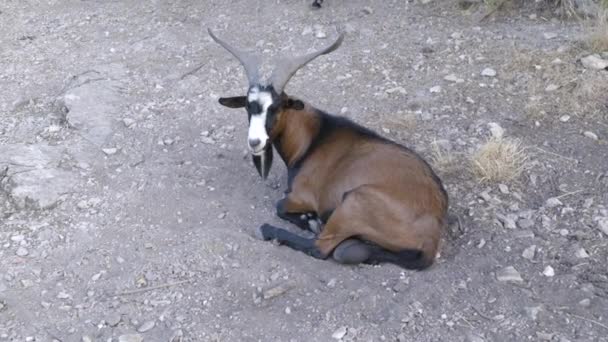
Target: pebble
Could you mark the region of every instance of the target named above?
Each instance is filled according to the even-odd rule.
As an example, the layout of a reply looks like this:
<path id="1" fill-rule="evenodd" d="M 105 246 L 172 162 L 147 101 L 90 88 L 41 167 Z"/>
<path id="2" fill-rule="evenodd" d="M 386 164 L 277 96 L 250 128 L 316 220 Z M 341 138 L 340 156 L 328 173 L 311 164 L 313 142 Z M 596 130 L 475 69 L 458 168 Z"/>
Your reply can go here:
<path id="1" fill-rule="evenodd" d="M 386 93 L 391 94 L 396 93 L 403 94 L 403 95 L 407 94 L 407 92 L 405 88 L 401 86 L 397 86 L 397 87 L 390 88 L 385 90 Z"/>
<path id="2" fill-rule="evenodd" d="M 118 339 L 118 342 L 143 342 L 143 336 L 142 336 L 139 334 L 123 334 L 125 335 L 120 335 Z"/>
<path id="3" fill-rule="evenodd" d="M 485 342 L 485 340 L 480 336 L 474 333 L 469 333 L 468 335 L 467 333 L 466 340 L 468 342 Z"/>
<path id="4" fill-rule="evenodd" d="M 20 234 L 18 235 L 14 235 L 10 237 L 11 241 L 16 242 L 20 242 L 24 240 L 25 238 L 25 236 Z"/>
<path id="5" fill-rule="evenodd" d="M 125 127 L 129 128 L 133 126 L 135 124 L 135 120 L 134 120 L 130 118 L 123 118 L 122 121 L 125 126 Z"/>
<path id="6" fill-rule="evenodd" d="M 327 37 L 327 35 L 324 30 L 322 25 L 315 25 L 314 28 L 315 33 L 315 37 L 319 39 L 323 39 Z"/>
<path id="7" fill-rule="evenodd" d="M 534 221 L 530 219 L 525 218 L 517 221 L 517 225 L 522 229 L 528 229 L 534 226 Z"/>
<path id="8" fill-rule="evenodd" d="M 548 265 L 548 266 L 545 267 L 543 271 L 543 275 L 545 275 L 547 277 L 553 277 L 555 275 L 555 271 L 554 271 L 553 267 Z"/>
<path id="9" fill-rule="evenodd" d="M 450 74 L 446 76 L 445 75 L 444 80 L 455 83 L 462 83 L 466 82 L 463 80 L 465 79 L 459 78 L 454 74 Z"/>
<path id="10" fill-rule="evenodd" d="M 498 74 L 497 73 L 494 69 L 490 68 L 486 68 L 482 70 L 481 75 L 483 76 L 490 77 L 494 77 Z"/>
<path id="11" fill-rule="evenodd" d="M 608 235 L 608 218 L 603 218 L 599 219 L 597 224 L 600 231 L 601 231 L 605 234 Z"/>
<path id="12" fill-rule="evenodd" d="M 547 40 L 553 39 L 559 36 L 555 33 L 549 32 L 545 33 L 544 32 L 543 37 Z"/>
<path id="13" fill-rule="evenodd" d="M 329 280 L 327 284 L 328 287 L 333 288 L 335 287 L 337 282 L 336 278 L 333 278 Z"/>
<path id="14" fill-rule="evenodd" d="M 19 247 L 16 252 L 16 255 L 22 257 L 24 257 L 28 255 L 29 253 L 29 251 L 24 247 Z"/>
<path id="15" fill-rule="evenodd" d="M 440 93 L 442 89 L 441 86 L 437 85 L 438 86 L 434 86 L 429 89 L 430 92 L 433 93 Z"/>
<path id="16" fill-rule="evenodd" d="M 578 304 L 583 307 L 589 307 L 591 303 L 591 302 L 589 298 L 585 298 L 585 299 L 580 300 Z"/>
<path id="17" fill-rule="evenodd" d="M 374 12 L 372 8 L 368 6 L 364 6 L 366 7 L 363 7 L 362 12 L 365 14 L 373 14 L 373 12 Z"/>
<path id="18" fill-rule="evenodd" d="M 597 70 L 608 69 L 608 60 L 603 59 L 598 55 L 593 54 L 595 55 L 590 55 L 581 59 L 581 61 L 582 65 L 586 68 L 593 69 Z"/>
<path id="19" fill-rule="evenodd" d="M 113 155 L 117 153 L 117 148 L 103 148 L 102 151 L 107 155 Z"/>
<path id="20" fill-rule="evenodd" d="M 504 136 L 505 130 L 499 124 L 494 122 L 489 122 L 488 125 L 491 135 L 495 138 L 500 139 Z"/>
<path id="21" fill-rule="evenodd" d="M 523 283 L 523 279 L 518 271 L 512 266 L 508 266 L 500 270 L 496 273 L 496 277 L 498 281 L 505 282 Z"/>
<path id="22" fill-rule="evenodd" d="M 285 313 L 287 314 L 291 314 L 291 310 L 290 307 L 286 307 L 285 309 Z"/>
<path id="23" fill-rule="evenodd" d="M 93 340 L 91 339 L 92 338 L 86 335 L 85 335 L 83 336 L 82 337 L 82 342 L 93 342 Z"/>
<path id="24" fill-rule="evenodd" d="M 559 86 L 555 84 L 549 84 L 545 89 L 546 92 L 552 92 L 560 88 L 559 87 Z"/>
<path id="25" fill-rule="evenodd" d="M 287 291 L 292 287 L 287 284 L 282 284 L 275 287 L 269 289 L 263 292 L 263 298 L 267 300 L 267 299 L 271 299 L 281 295 L 287 292 Z"/>
<path id="26" fill-rule="evenodd" d="M 589 255 L 587 251 L 583 248 L 579 248 L 575 253 L 575 256 L 578 258 L 589 258 Z"/>
<path id="27" fill-rule="evenodd" d="M 536 249 L 536 245 L 532 245 L 528 247 L 522 252 L 522 257 L 528 260 L 533 260 L 535 256 Z"/>
<path id="28" fill-rule="evenodd" d="M 335 339 L 340 340 L 345 336 L 347 332 L 347 328 L 344 326 L 343 326 L 339 328 L 332 334 L 332 338 Z"/>
<path id="29" fill-rule="evenodd" d="M 226 217 L 226 213 L 224 212 L 223 212 L 218 215 L 218 219 L 224 219 Z"/>
<path id="30" fill-rule="evenodd" d="M 594 133 L 590 131 L 586 131 L 582 134 L 586 137 L 594 140 L 598 140 L 599 139 L 597 135 Z"/>
<path id="31" fill-rule="evenodd" d="M 566 115 L 561 116 L 559 119 L 561 122 L 565 122 L 564 123 L 569 121 L 571 117 L 572 116 Z"/>
<path id="32" fill-rule="evenodd" d="M 501 193 L 505 194 L 509 194 L 509 189 L 507 185 L 503 184 L 499 184 L 498 187 Z"/>
<path id="33" fill-rule="evenodd" d="M 563 204 L 559 199 L 555 197 L 552 197 L 546 200 L 546 205 L 548 208 L 552 208 L 563 205 Z"/>
<path id="34" fill-rule="evenodd" d="M 142 325 L 141 324 L 137 330 L 138 332 L 143 333 L 148 331 L 155 327 L 155 321 L 146 321 Z"/>
<path id="35" fill-rule="evenodd" d="M 121 321 L 121 315 L 117 313 L 111 313 L 106 319 L 107 324 L 112 327 L 114 327 L 118 325 Z"/>

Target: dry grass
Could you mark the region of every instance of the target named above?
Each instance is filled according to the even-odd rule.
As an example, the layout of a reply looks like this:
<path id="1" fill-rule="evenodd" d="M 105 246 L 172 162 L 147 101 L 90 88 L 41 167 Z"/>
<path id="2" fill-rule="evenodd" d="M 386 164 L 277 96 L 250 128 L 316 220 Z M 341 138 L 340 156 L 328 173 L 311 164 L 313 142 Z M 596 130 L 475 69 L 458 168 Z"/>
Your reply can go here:
<path id="1" fill-rule="evenodd" d="M 450 151 L 445 148 L 435 140 L 431 144 L 431 163 L 433 166 L 433 168 L 443 174 L 449 174 L 457 170 L 457 159 L 453 152 Z"/>
<path id="2" fill-rule="evenodd" d="M 608 51 L 608 0 L 605 3 L 606 9 L 599 14 L 595 21 L 594 25 L 590 29 L 591 33 L 588 38 L 586 42 L 590 50 L 597 53 L 604 52 Z"/>
<path id="3" fill-rule="evenodd" d="M 519 177 L 521 173 L 525 168 L 527 164 L 528 157 L 525 150 L 521 145 L 520 141 L 516 139 L 492 137 L 482 145 L 472 157 L 471 162 L 471 168 L 473 173 L 479 181 L 484 183 L 493 182 L 507 182 L 512 181 Z"/>

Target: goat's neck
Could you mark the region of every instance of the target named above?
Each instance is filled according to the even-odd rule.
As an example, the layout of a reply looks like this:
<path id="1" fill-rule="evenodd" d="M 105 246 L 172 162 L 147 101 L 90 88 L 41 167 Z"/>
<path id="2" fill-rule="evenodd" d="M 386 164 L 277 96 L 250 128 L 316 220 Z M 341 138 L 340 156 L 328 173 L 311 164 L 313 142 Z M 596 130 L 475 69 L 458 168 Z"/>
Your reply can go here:
<path id="1" fill-rule="evenodd" d="M 284 162 L 289 167 L 294 166 L 306 153 L 319 132 L 321 124 L 321 120 L 320 115 L 316 109 L 306 104 L 303 110 L 296 110 L 292 109 L 284 111 L 281 118 L 280 130 L 277 134 L 274 145 Z"/>

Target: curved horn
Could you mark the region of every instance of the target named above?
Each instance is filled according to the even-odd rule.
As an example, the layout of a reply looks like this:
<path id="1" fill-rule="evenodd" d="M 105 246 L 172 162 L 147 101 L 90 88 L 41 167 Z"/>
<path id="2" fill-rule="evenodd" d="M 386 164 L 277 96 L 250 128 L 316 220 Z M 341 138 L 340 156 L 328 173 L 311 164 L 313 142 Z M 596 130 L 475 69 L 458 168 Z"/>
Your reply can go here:
<path id="1" fill-rule="evenodd" d="M 259 74 L 258 70 L 260 64 L 258 56 L 238 49 L 230 45 L 216 36 L 209 27 L 208 32 L 213 39 L 215 41 L 231 53 L 235 57 L 240 61 L 244 68 L 250 85 L 258 83 L 259 79 Z"/>
<path id="2" fill-rule="evenodd" d="M 273 72 L 271 78 L 271 83 L 278 94 L 281 94 L 284 87 L 290 79 L 298 70 L 318 56 L 329 53 L 337 49 L 341 44 L 345 35 L 341 33 L 334 43 L 320 50 L 304 55 L 296 57 L 286 57 L 282 58 L 277 62 L 277 66 Z"/>

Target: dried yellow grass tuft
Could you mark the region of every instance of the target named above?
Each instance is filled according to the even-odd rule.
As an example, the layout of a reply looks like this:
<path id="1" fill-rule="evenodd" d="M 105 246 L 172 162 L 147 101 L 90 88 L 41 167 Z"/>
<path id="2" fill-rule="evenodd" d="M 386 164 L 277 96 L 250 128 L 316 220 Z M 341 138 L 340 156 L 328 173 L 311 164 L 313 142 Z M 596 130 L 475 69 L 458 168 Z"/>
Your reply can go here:
<path id="1" fill-rule="evenodd" d="M 521 145 L 521 143 L 518 139 L 492 137 L 480 147 L 471 159 L 471 164 L 472 172 L 480 182 L 507 182 L 518 178 L 525 168 L 528 157 L 525 150 Z"/>

